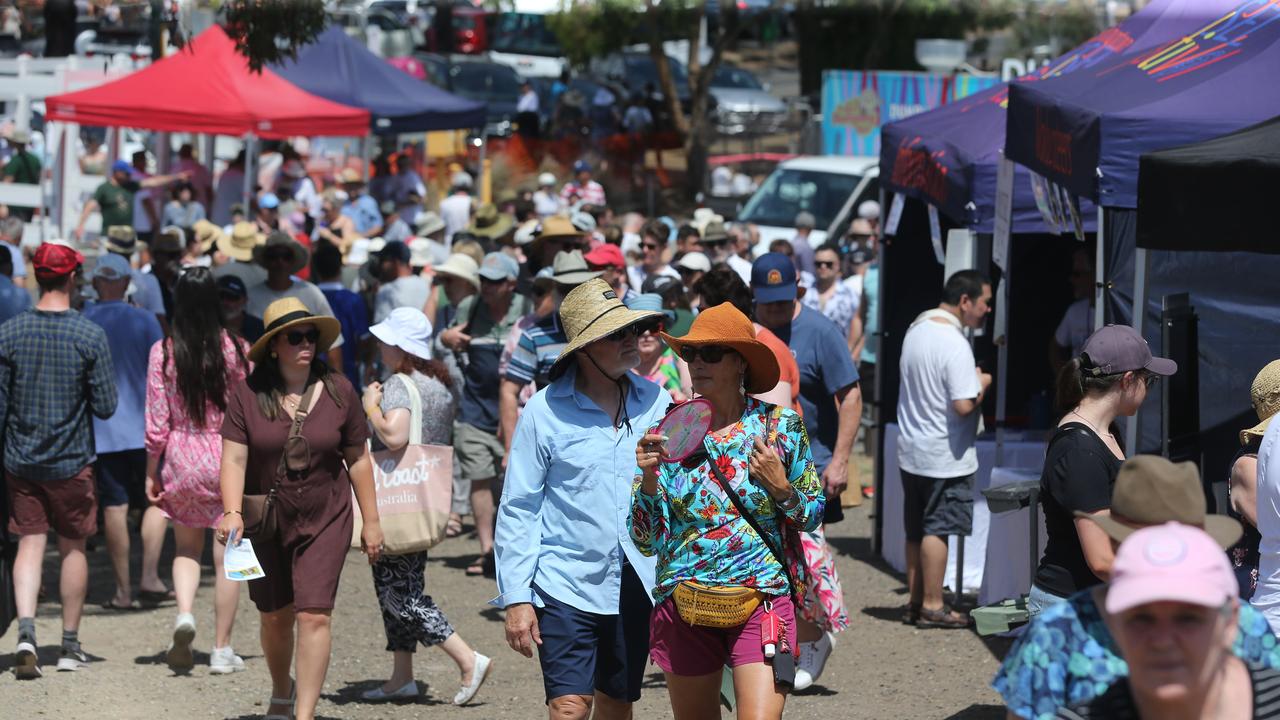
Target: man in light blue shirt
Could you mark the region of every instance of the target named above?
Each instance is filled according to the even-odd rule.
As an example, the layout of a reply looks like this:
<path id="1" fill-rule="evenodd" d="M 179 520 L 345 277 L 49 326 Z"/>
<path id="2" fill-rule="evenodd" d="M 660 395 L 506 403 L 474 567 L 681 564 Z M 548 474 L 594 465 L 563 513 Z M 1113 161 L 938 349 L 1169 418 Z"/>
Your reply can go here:
<path id="1" fill-rule="evenodd" d="M 605 281 L 594 278 L 568 293 L 559 312 L 569 342 L 551 370 L 552 382 L 529 401 L 516 425 L 497 522 L 495 545 L 499 595 L 491 604 L 507 609 L 506 636 L 511 647 L 529 658 L 538 649 L 550 717 L 586 719 L 595 707 L 596 718 L 630 718 L 631 703 L 638 700 L 648 654 L 649 618 L 656 565 L 632 544 L 627 526 L 638 439 L 665 414 L 670 397 L 656 385 L 629 372 L 639 363 L 636 329 L 661 322 L 662 313 L 629 311 Z"/>

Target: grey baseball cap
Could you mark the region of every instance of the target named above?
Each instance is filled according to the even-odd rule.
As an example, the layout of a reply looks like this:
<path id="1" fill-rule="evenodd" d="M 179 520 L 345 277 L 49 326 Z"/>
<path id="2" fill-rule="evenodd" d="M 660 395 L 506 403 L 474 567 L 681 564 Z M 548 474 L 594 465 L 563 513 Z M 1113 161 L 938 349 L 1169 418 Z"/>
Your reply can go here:
<path id="1" fill-rule="evenodd" d="M 484 257 L 479 270 L 479 274 L 482 278 L 494 281 L 515 280 L 519 274 L 519 267 L 514 258 L 504 252 L 491 252 Z"/>
<path id="2" fill-rule="evenodd" d="M 1125 325 L 1106 325 L 1089 336 L 1082 350 L 1083 369 L 1097 375 L 1113 375 L 1131 371 L 1146 370 L 1159 376 L 1170 376 L 1177 372 L 1177 364 L 1173 360 L 1153 356 L 1145 339 L 1132 327 Z"/>

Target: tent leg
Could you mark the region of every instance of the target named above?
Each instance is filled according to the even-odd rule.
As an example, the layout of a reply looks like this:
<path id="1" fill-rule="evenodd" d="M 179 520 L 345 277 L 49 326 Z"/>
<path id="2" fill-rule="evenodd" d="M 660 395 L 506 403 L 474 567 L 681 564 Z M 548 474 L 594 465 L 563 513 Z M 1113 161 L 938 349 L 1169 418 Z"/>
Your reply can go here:
<path id="1" fill-rule="evenodd" d="M 1135 259 L 1132 325 L 1140 337 L 1144 337 L 1144 329 L 1146 317 L 1148 269 L 1149 263 L 1149 252 L 1144 248 L 1136 248 Z M 1125 451 L 1132 456 L 1138 452 L 1138 440 L 1140 436 L 1141 411 L 1132 417 L 1126 424 L 1125 433 Z"/>
<path id="2" fill-rule="evenodd" d="M 367 135 L 360 140 L 362 164 L 361 173 L 367 185 L 370 178 L 371 170 L 371 162 L 373 154 L 373 146 L 374 140 L 372 135 Z"/>
<path id="3" fill-rule="evenodd" d="M 1107 258 L 1106 247 L 1106 238 L 1104 224 L 1104 209 L 1101 205 L 1097 207 L 1095 266 L 1095 302 L 1094 329 L 1102 328 L 1106 321 L 1105 307 L 1106 299 L 1106 262 Z"/>
<path id="4" fill-rule="evenodd" d="M 254 133 L 247 133 L 244 137 L 244 150 L 245 154 L 244 173 L 244 182 L 242 190 L 242 202 L 246 219 L 253 218 L 252 207 L 250 201 L 254 193 L 255 184 L 255 177 L 257 172 L 256 159 L 257 152 Z"/>
<path id="5" fill-rule="evenodd" d="M 994 460 L 994 467 L 1002 467 L 1004 463 L 1004 445 L 1006 429 L 1007 407 L 1007 388 L 1008 342 L 1007 333 L 1012 261 L 1012 252 L 1010 252 L 1000 281 L 996 303 L 996 314 L 994 335 L 997 346 L 996 409 L 996 446 Z"/>
<path id="6" fill-rule="evenodd" d="M 874 523 L 872 539 L 872 549 L 876 556 L 881 556 L 883 547 L 884 477 L 884 430 L 886 412 L 882 406 L 885 371 L 881 370 L 874 373 L 873 388 L 873 395 L 875 402 L 871 415 L 875 425 L 874 439 L 876 446 L 874 450 Z M 884 285 L 883 281 L 886 256 L 883 232 L 883 222 L 887 217 L 886 192 L 882 184 L 879 191 L 879 201 L 881 209 L 881 219 L 876 256 L 879 276 L 881 279 L 876 288 L 877 296 L 875 305 L 876 313 L 874 320 L 878 335 L 883 337 L 884 307 Z M 880 349 L 877 343 L 877 362 L 881 361 Z M 869 340 L 873 338 L 865 337 L 864 344 Z M 861 358 L 854 358 L 854 363 L 858 362 Z M 864 336 L 867 329 L 864 323 Z M 868 318 L 869 324 L 873 318 Z"/>

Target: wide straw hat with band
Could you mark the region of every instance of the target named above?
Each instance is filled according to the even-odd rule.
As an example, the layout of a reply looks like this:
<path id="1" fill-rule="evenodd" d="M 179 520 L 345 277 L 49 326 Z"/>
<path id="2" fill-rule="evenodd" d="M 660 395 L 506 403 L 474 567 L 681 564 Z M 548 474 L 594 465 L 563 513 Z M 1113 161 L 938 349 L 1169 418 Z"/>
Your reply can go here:
<path id="1" fill-rule="evenodd" d="M 560 319 L 568 342 L 551 368 L 550 377 L 555 380 L 567 369 L 567 361 L 579 350 L 619 330 L 650 318 L 659 319 L 665 317 L 659 312 L 630 310 L 621 301 L 614 290 L 604 281 L 597 278 L 586 281 L 568 293 L 561 304 Z"/>
<path id="2" fill-rule="evenodd" d="M 1201 528 L 1224 549 L 1230 548 L 1242 536 L 1242 527 L 1238 521 L 1222 515 L 1208 514 L 1199 471 L 1192 462 L 1174 463 L 1162 457 L 1151 455 L 1138 455 L 1124 462 L 1115 479 L 1109 515 L 1093 515 L 1078 511 L 1074 515 L 1093 521 L 1110 537 L 1120 543 L 1141 527 L 1157 525 L 1172 521 Z"/>
<path id="3" fill-rule="evenodd" d="M 216 244 L 220 252 L 238 261 L 249 262 L 253 260 L 253 253 L 254 249 L 265 242 L 265 236 L 259 232 L 256 225 L 250 222 L 235 223 L 229 236 L 224 234 L 218 237 Z"/>
<path id="4" fill-rule="evenodd" d="M 1254 438 L 1260 439 L 1265 432 L 1273 416 L 1280 411 L 1280 360 L 1274 360 L 1266 365 L 1256 376 L 1251 387 L 1252 403 L 1260 422 L 1252 427 L 1240 431 L 1240 441 L 1242 445 Z"/>
<path id="5" fill-rule="evenodd" d="M 743 357 L 747 365 L 744 387 L 748 393 L 761 393 L 769 391 L 777 385 L 780 377 L 780 371 L 776 356 L 765 344 L 756 339 L 755 329 L 751 321 L 730 303 L 726 302 L 702 312 L 695 318 L 688 333 L 679 339 L 662 332 L 662 338 L 678 356 L 685 346 L 703 347 L 710 346 L 720 346 L 730 348 Z"/>
<path id="6" fill-rule="evenodd" d="M 266 357 L 270 343 L 276 335 L 293 327 L 306 324 L 314 325 L 320 334 L 316 347 L 316 354 L 327 352 L 341 333 L 341 325 L 335 317 L 314 315 L 298 298 L 286 297 L 271 303 L 263 314 L 264 331 L 262 336 L 254 343 L 249 352 L 250 360 L 256 363 L 263 362 Z"/>
<path id="7" fill-rule="evenodd" d="M 207 253 L 214 244 L 224 236 L 223 230 L 213 223 L 207 220 L 199 220 L 192 227 L 194 238 L 200 245 L 201 253 Z"/>
<path id="8" fill-rule="evenodd" d="M 508 234 L 514 228 L 514 218 L 507 214 L 500 212 L 494 203 L 484 203 L 476 210 L 475 218 L 467 230 L 477 235 L 491 239 L 498 239 Z"/>
<path id="9" fill-rule="evenodd" d="M 254 261 L 261 265 L 266 266 L 266 255 L 273 249 L 282 248 L 289 250 L 292 256 L 289 267 L 289 274 L 295 274 L 305 268 L 309 259 L 309 251 L 300 243 L 286 233 L 277 230 L 271 233 L 264 244 L 254 248 L 252 254 Z"/>
<path id="10" fill-rule="evenodd" d="M 133 227 L 125 225 L 115 225 L 107 228 L 105 246 L 108 251 L 123 255 L 132 255 L 138 248 L 137 234 Z"/>

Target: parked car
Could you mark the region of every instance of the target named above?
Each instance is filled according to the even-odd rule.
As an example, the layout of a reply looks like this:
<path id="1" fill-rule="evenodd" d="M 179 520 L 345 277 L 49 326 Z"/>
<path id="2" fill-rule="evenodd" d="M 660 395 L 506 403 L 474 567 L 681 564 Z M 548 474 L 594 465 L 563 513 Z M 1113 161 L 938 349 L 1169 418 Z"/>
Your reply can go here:
<path id="1" fill-rule="evenodd" d="M 815 215 L 816 225 L 808 239 L 815 248 L 825 243 L 828 229 L 846 226 L 853 210 L 862 200 L 878 197 L 878 159 L 873 157 L 831 156 L 796 157 L 780 163 L 738 214 L 738 221 L 756 224 L 761 239 L 754 249 L 757 255 L 767 252 L 770 242 L 779 239 L 792 240 L 795 235 L 794 220 L 800 212 L 807 211 Z"/>
<path id="2" fill-rule="evenodd" d="M 593 59 L 589 65 L 591 80 L 600 86 L 606 87 L 616 98 L 616 105 L 620 115 L 630 98 L 637 94 L 645 95 L 654 118 L 654 126 L 659 132 L 674 129 L 674 122 L 664 96 L 656 65 L 648 52 L 628 50 Z M 668 62 L 683 113 L 690 113 L 692 104 L 686 65 L 668 55 Z"/>
<path id="3" fill-rule="evenodd" d="M 510 66 L 483 60 L 459 57 L 451 59 L 438 54 L 418 52 L 413 55 L 424 65 L 429 82 L 459 96 L 483 102 L 487 104 L 486 136 L 507 137 L 513 133 L 516 110 L 522 79 Z"/>
<path id="4" fill-rule="evenodd" d="M 762 135 L 778 133 L 787 127 L 789 119 L 789 110 L 784 102 L 771 94 L 752 72 L 733 65 L 721 64 L 716 70 L 712 78 L 710 92 L 715 100 L 714 118 L 717 130 L 724 135 Z"/>

